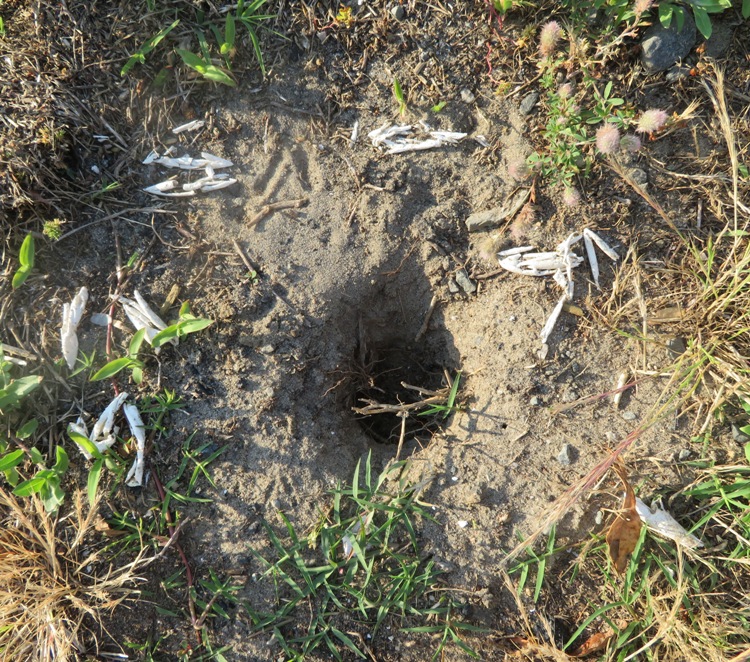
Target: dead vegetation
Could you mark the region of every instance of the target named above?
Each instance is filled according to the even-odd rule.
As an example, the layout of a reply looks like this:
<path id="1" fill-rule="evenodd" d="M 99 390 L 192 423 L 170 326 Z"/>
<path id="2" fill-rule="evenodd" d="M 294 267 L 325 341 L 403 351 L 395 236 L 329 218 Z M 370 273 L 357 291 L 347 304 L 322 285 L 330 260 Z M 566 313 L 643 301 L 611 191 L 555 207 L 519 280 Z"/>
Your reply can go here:
<path id="1" fill-rule="evenodd" d="M 71 660 L 91 648 L 91 637 L 96 641 L 103 619 L 125 600 L 137 598 L 138 570 L 143 564 L 141 554 L 125 565 L 113 567 L 106 555 L 101 553 L 101 532 L 97 532 L 97 507 L 86 509 L 81 493 L 76 494 L 71 512 L 56 518 L 46 512 L 40 500 L 34 497 L 21 503 L 11 494 L 0 488 L 0 512 L 2 516 L 0 536 L 0 651 L 4 660 L 28 660 L 32 662 L 54 660 Z"/>

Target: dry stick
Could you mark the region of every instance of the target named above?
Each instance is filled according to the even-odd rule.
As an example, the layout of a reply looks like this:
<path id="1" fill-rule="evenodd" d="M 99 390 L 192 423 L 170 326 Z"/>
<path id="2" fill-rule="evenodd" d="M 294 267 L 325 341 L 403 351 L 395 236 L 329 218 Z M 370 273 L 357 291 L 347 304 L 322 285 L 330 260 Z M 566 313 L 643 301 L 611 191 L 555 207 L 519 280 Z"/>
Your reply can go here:
<path id="1" fill-rule="evenodd" d="M 433 295 L 431 300 L 423 322 L 420 328 L 415 337 L 415 342 L 418 342 L 426 332 L 432 315 L 435 309 L 438 300 L 437 295 Z"/>
<path id="2" fill-rule="evenodd" d="M 233 247 L 234 245 L 235 250 L 251 274 L 253 273 L 257 273 L 257 270 L 246 255 L 239 244 L 236 239 L 232 239 Z"/>
<path id="3" fill-rule="evenodd" d="M 400 436 L 398 444 L 397 451 L 395 458 L 396 462 L 399 460 L 405 437 L 406 425 L 406 420 L 409 413 L 403 412 L 399 415 L 401 418 L 401 425 Z"/>
<path id="4" fill-rule="evenodd" d="M 308 198 L 302 198 L 300 199 L 296 199 L 271 203 L 264 206 L 248 223 L 248 228 L 252 228 L 263 220 L 265 217 L 273 212 L 280 210 L 294 208 L 301 208 L 308 204 Z"/>

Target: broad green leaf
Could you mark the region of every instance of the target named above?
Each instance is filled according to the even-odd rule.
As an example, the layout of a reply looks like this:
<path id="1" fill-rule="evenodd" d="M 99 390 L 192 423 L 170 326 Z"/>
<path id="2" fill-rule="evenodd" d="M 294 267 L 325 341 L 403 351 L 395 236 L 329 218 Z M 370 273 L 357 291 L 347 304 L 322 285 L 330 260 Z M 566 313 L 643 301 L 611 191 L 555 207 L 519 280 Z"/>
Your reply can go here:
<path id="1" fill-rule="evenodd" d="M 56 462 L 53 468 L 53 470 L 58 476 L 64 473 L 67 469 L 69 465 L 69 461 L 67 453 L 61 445 L 56 446 Z"/>
<path id="2" fill-rule="evenodd" d="M 31 436 L 36 430 L 38 427 L 38 420 L 35 418 L 29 421 L 20 428 L 16 433 L 16 437 L 22 440 L 24 440 Z"/>
<path id="3" fill-rule="evenodd" d="M 102 457 L 101 459 L 96 460 L 89 472 L 88 477 L 87 488 L 89 504 L 93 507 L 96 499 L 96 495 L 98 486 L 101 476 L 102 469 L 104 461 Z"/>
<path id="4" fill-rule="evenodd" d="M 25 238 L 20 249 L 19 256 L 19 261 L 21 265 L 29 268 L 33 268 L 35 264 L 35 248 L 34 239 L 32 234 L 28 234 Z"/>
<path id="5" fill-rule="evenodd" d="M 145 337 L 145 332 L 146 330 L 145 327 L 138 330 L 133 336 L 129 344 L 128 354 L 131 359 L 136 359 L 141 346 Z"/>
<path id="6" fill-rule="evenodd" d="M 45 465 L 45 459 L 42 453 L 36 448 L 32 447 L 30 450 L 31 458 L 33 463 L 39 465 Z"/>
<path id="7" fill-rule="evenodd" d="M 705 39 L 711 38 L 712 30 L 712 26 L 711 21 L 706 10 L 697 6 L 693 6 L 693 13 L 695 20 L 696 26 Z"/>
<path id="8" fill-rule="evenodd" d="M 143 380 L 143 372 L 142 368 L 138 367 L 133 367 L 131 374 L 133 381 L 136 385 L 140 385 Z"/>
<path id="9" fill-rule="evenodd" d="M 39 492 L 45 485 L 49 475 L 40 475 L 45 472 L 39 472 L 37 475 L 19 484 L 13 491 L 13 495 L 24 497 Z"/>
<path id="10" fill-rule="evenodd" d="M 176 49 L 176 51 L 186 65 L 191 68 L 202 73 L 205 69 L 207 63 L 197 55 L 185 49 Z"/>
<path id="11" fill-rule="evenodd" d="M 142 363 L 129 357 L 123 357 L 109 362 L 93 375 L 90 379 L 92 381 L 97 381 L 110 378 L 125 369 L 133 366 L 142 367 Z"/>
<path id="12" fill-rule="evenodd" d="M 0 410 L 17 405 L 23 398 L 37 388 L 42 380 L 42 376 L 26 376 L 13 381 L 4 389 L 0 390 Z"/>
<path id="13" fill-rule="evenodd" d="M 8 471 L 18 465 L 23 461 L 24 452 L 21 448 L 8 454 L 0 458 L 0 472 Z"/>
<path id="14" fill-rule="evenodd" d="M 206 328 L 212 324 L 214 320 L 199 318 L 189 320 L 185 320 L 178 323 L 178 332 L 180 336 L 200 331 Z"/>
<path id="15" fill-rule="evenodd" d="M 189 301 L 184 301 L 181 305 L 178 315 L 179 319 L 191 314 L 191 310 Z M 748 407 L 750 407 L 750 403 L 748 403 Z"/>
<path id="16" fill-rule="evenodd" d="M 73 441 L 89 455 L 97 460 L 102 457 L 102 453 L 98 449 L 92 441 L 83 435 L 68 429 L 68 434 Z"/>
<path id="17" fill-rule="evenodd" d="M 743 0 L 742 9 L 742 16 L 746 19 L 750 17 L 750 0 Z"/>
<path id="18" fill-rule="evenodd" d="M 20 266 L 13 276 L 12 283 L 12 288 L 15 289 L 19 287 L 26 281 L 28 277 L 31 273 L 31 268 L 27 266 Z"/>
<path id="19" fill-rule="evenodd" d="M 206 79 L 232 87 L 236 87 L 236 83 L 226 72 L 212 64 L 208 64 L 202 74 Z"/>
<path id="20" fill-rule="evenodd" d="M 749 442 L 745 444 L 744 449 L 745 455 L 748 462 L 749 464 L 750 462 L 750 442 Z"/>

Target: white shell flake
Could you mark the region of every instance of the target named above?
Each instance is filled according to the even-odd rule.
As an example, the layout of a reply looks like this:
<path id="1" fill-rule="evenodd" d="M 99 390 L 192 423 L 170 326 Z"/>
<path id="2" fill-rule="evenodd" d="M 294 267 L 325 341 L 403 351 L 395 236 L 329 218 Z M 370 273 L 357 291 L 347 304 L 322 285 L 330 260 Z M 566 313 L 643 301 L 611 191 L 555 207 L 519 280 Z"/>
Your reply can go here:
<path id="1" fill-rule="evenodd" d="M 117 428 L 114 427 L 114 420 L 117 413 L 125 400 L 128 396 L 128 393 L 124 392 L 114 398 L 111 403 L 107 406 L 94 426 L 92 431 L 89 435 L 85 424 L 80 417 L 76 423 L 69 424 L 68 429 L 88 438 L 96 447 L 102 453 L 111 447 L 115 442 L 117 438 Z M 88 459 L 93 459 L 85 449 L 78 447 L 82 454 Z"/>
<path id="2" fill-rule="evenodd" d="M 677 543 L 688 549 L 693 549 L 705 546 L 702 541 L 688 531 L 674 519 L 670 513 L 652 502 L 652 508 L 649 508 L 640 498 L 636 498 L 636 509 L 640 518 L 648 528 L 656 533 Z"/>
<path id="3" fill-rule="evenodd" d="M 390 125 L 386 124 L 381 127 L 370 132 L 368 136 L 373 146 L 385 149 L 387 154 L 393 154 L 431 149 L 448 144 L 456 144 L 468 135 L 465 133 L 442 131 L 433 131 L 427 124 L 422 124 L 421 129 L 430 137 L 422 139 L 412 138 L 408 136 L 420 127 L 409 125 Z"/>
<path id="4" fill-rule="evenodd" d="M 82 287 L 73 299 L 70 304 L 63 304 L 63 315 L 61 331 L 61 336 L 62 352 L 66 362 L 70 370 L 74 370 L 77 357 L 79 345 L 77 335 L 77 329 L 83 314 L 88 298 L 88 288 Z"/>
<path id="5" fill-rule="evenodd" d="M 126 477 L 126 484 L 131 487 L 137 487 L 143 485 L 144 461 L 145 445 L 146 441 L 145 434 L 145 428 L 136 405 L 130 404 L 124 404 L 123 410 L 128 421 L 131 432 L 136 440 L 136 458 Z"/>

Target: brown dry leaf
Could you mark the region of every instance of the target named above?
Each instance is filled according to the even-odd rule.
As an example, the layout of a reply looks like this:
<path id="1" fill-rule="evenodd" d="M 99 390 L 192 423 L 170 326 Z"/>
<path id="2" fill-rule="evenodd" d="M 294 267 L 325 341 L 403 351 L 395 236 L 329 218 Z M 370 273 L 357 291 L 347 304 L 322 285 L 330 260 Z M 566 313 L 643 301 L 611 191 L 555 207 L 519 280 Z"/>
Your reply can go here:
<path id="1" fill-rule="evenodd" d="M 126 535 L 126 532 L 121 530 L 115 529 L 112 528 L 101 515 L 97 515 L 95 520 L 94 529 L 98 532 L 102 533 L 106 536 L 110 538 L 116 538 L 121 536 Z"/>
<path id="2" fill-rule="evenodd" d="M 617 463 L 614 467 L 625 489 L 625 496 L 622 508 L 610 528 L 606 538 L 609 548 L 610 556 L 618 573 L 623 573 L 627 567 L 630 558 L 637 544 L 642 524 L 636 509 L 636 500 L 634 491 L 628 480 L 626 469 L 623 464 Z"/>
<path id="3" fill-rule="evenodd" d="M 583 644 L 570 653 L 569 653 L 571 657 L 578 658 L 584 657 L 604 650 L 615 633 L 610 631 L 609 633 L 597 633 L 588 638 Z"/>

